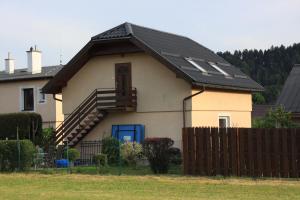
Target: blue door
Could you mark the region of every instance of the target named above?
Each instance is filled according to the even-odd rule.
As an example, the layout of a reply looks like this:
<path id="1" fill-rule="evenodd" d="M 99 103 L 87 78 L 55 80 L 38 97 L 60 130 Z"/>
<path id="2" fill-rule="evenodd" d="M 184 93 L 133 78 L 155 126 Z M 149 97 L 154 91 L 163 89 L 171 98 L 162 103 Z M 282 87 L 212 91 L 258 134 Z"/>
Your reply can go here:
<path id="1" fill-rule="evenodd" d="M 131 142 L 135 142 L 139 143 L 143 142 L 144 138 L 144 126 L 139 124 L 135 124 L 131 125 L 112 125 L 112 137 L 117 138 L 119 141 L 124 142 L 126 141 Z"/>

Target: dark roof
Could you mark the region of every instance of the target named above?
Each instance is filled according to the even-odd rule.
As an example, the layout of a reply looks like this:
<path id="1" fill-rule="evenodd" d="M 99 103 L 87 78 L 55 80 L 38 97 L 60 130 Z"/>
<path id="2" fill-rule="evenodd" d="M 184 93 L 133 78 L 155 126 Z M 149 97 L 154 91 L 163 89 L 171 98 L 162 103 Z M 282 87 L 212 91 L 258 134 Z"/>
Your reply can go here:
<path id="1" fill-rule="evenodd" d="M 296 64 L 291 71 L 286 81 L 279 97 L 276 104 L 278 105 L 282 105 L 286 111 L 294 113 L 300 113 L 300 64 Z"/>
<path id="2" fill-rule="evenodd" d="M 5 72 L 6 71 L 0 71 L 0 82 L 9 82 L 25 80 L 31 80 L 48 79 L 54 77 L 59 70 L 64 66 L 60 65 L 56 65 L 58 66 L 46 66 L 42 67 L 42 69 L 41 73 L 39 73 L 33 74 L 27 71 L 27 68 L 21 69 L 15 69 L 14 73 L 10 74 Z"/>
<path id="3" fill-rule="evenodd" d="M 61 82 L 59 84 L 55 83 L 56 77 L 45 86 L 43 90 L 48 93 L 59 92 L 68 80 L 61 80 L 68 72 L 68 70 L 73 71 L 71 69 L 76 61 L 76 57 L 83 56 L 85 49 L 94 47 L 92 45 L 100 45 L 105 42 L 111 42 L 119 40 L 128 40 L 153 56 L 171 68 L 194 85 L 217 88 L 241 90 L 252 91 L 260 91 L 264 88 L 244 74 L 237 68 L 230 64 L 226 61 L 207 48 L 186 37 L 174 34 L 156 30 L 128 23 L 124 23 L 114 28 L 92 37 L 90 42 L 67 64 L 65 69 L 58 73 L 57 81 Z M 203 73 L 185 59 L 187 58 L 191 58 L 204 68 L 208 73 Z M 213 62 L 220 68 L 230 75 L 230 77 L 226 77 L 214 68 L 209 65 L 208 62 Z M 67 78 L 71 78 L 76 72 L 72 72 L 74 74 Z"/>
<path id="4" fill-rule="evenodd" d="M 252 108 L 252 118 L 258 118 L 266 116 L 266 115 L 268 112 L 269 111 L 274 108 L 276 107 L 273 105 L 253 105 Z"/>

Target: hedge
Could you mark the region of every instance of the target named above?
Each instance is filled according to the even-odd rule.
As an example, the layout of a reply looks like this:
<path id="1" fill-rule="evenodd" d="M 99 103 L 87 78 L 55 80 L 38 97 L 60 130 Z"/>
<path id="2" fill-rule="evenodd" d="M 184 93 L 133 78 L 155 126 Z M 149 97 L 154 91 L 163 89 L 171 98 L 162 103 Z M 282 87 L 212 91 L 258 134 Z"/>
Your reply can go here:
<path id="1" fill-rule="evenodd" d="M 172 139 L 168 138 L 146 138 L 144 142 L 143 143 L 144 153 L 148 160 L 150 164 L 151 169 L 155 174 L 160 173 L 158 174 L 168 173 L 169 168 L 170 164 L 171 154 L 170 150 L 174 142 Z"/>
<path id="2" fill-rule="evenodd" d="M 18 126 L 19 138 L 20 139 L 29 139 L 33 141 L 35 143 L 37 142 L 39 137 L 41 137 L 42 131 L 42 118 L 39 114 L 31 112 L 21 112 L 23 113 L 18 113 L 0 114 L 0 140 L 4 140 L 6 139 L 13 140 L 17 139 L 17 128 Z"/>
<path id="3" fill-rule="evenodd" d="M 117 164 L 119 160 L 120 156 L 120 142 L 115 138 L 111 137 L 107 137 L 102 140 L 102 153 L 107 155 L 108 159 L 108 164 L 112 165 L 113 164 Z"/>
<path id="4" fill-rule="evenodd" d="M 0 171 L 13 171 L 17 169 L 20 167 L 20 170 L 27 170 L 31 165 L 32 167 L 35 150 L 35 148 L 32 142 L 28 140 L 20 140 L 20 166 L 19 165 L 19 155 L 18 144 L 17 140 L 0 140 Z"/>

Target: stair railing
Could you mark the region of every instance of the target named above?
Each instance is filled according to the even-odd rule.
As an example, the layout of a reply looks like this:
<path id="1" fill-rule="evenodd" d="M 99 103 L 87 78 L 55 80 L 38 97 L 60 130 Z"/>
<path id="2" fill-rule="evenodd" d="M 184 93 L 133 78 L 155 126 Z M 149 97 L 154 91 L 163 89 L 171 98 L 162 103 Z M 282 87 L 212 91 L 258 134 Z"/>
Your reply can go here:
<path id="1" fill-rule="evenodd" d="M 76 127 L 80 127 L 81 123 L 93 110 L 98 109 L 104 109 L 102 110 L 111 109 L 117 109 L 121 110 L 128 107 L 136 108 L 137 102 L 137 95 L 136 88 L 132 88 L 128 96 L 121 97 L 117 95 L 118 91 L 114 88 L 108 88 L 106 89 L 95 89 L 76 109 L 56 128 L 55 133 L 55 143 L 56 145 L 63 141 Z"/>

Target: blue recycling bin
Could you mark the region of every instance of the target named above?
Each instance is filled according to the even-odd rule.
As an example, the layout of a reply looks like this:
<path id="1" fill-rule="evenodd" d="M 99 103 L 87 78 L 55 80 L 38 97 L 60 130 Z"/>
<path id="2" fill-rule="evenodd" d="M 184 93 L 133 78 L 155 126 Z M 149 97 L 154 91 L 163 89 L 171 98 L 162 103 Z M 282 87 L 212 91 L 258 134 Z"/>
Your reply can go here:
<path id="1" fill-rule="evenodd" d="M 112 125 L 112 137 L 116 138 L 120 141 L 123 142 L 127 141 L 129 142 L 133 142 L 142 143 L 144 140 L 145 129 L 144 125 L 136 124 L 132 124 L 134 125 Z"/>
<path id="2" fill-rule="evenodd" d="M 56 160 L 55 163 L 57 168 L 67 168 L 69 165 L 69 161 L 66 159 L 59 159 L 61 160 Z"/>

